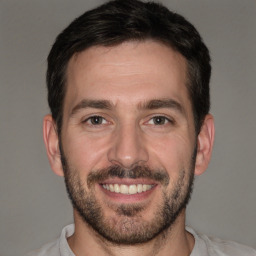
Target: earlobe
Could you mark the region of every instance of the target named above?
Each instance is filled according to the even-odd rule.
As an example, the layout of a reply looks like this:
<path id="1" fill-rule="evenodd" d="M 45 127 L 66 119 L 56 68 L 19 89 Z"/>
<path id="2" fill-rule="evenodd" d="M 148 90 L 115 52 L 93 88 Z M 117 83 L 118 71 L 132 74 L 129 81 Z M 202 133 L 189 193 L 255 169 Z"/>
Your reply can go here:
<path id="1" fill-rule="evenodd" d="M 208 114 L 205 118 L 199 134 L 197 140 L 197 153 L 195 167 L 195 175 L 201 175 L 207 168 L 210 161 L 214 142 L 215 131 L 214 126 L 214 119 L 212 115 Z"/>
<path id="2" fill-rule="evenodd" d="M 51 167 L 55 174 L 59 175 L 60 176 L 64 176 L 61 161 L 61 157 L 59 147 L 59 141 L 56 124 L 51 115 L 47 115 L 44 117 L 43 124 L 43 135 L 44 141 L 46 148 L 48 159 L 50 163 Z"/>

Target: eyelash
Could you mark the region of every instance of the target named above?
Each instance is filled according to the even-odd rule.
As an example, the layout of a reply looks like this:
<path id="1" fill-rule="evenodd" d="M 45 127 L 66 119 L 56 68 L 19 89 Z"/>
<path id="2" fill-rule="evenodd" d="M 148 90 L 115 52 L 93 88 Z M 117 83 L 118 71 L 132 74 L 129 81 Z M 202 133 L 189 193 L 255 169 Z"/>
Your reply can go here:
<path id="1" fill-rule="evenodd" d="M 159 126 L 167 125 L 168 123 L 173 124 L 174 124 L 174 121 L 172 119 L 165 117 L 167 116 L 160 115 L 155 116 L 151 117 L 147 123 L 151 122 L 151 121 L 153 122 L 152 125 Z M 154 119 L 156 122 L 156 119 L 162 119 L 161 121 L 165 120 L 164 121 L 164 123 L 160 123 L 162 122 L 158 123 L 154 122 Z"/>
<path id="2" fill-rule="evenodd" d="M 105 120 L 107 124 L 107 120 L 103 117 L 99 115 L 93 115 L 95 116 L 91 116 L 83 121 L 83 123 L 89 123 L 89 125 L 94 126 L 98 126 L 103 125 L 106 123 L 102 124 L 102 122 L 99 123 L 101 124 L 93 124 L 92 119 L 93 121 L 93 118 L 97 119 L 96 118 L 104 122 Z"/>
<path id="3" fill-rule="evenodd" d="M 175 123 L 174 120 L 171 119 L 166 117 L 166 116 L 161 115 L 157 115 L 150 118 L 149 121 L 146 122 L 146 124 L 158 126 L 163 126 L 169 124 L 167 123 L 173 124 Z M 95 116 L 91 116 L 84 120 L 83 123 L 87 123 L 91 126 L 99 126 L 107 124 L 108 122 L 105 118 L 99 115 L 93 115 Z M 156 119 L 160 119 L 160 121 L 158 124 Z M 98 120 L 99 123 L 97 123 L 97 118 Z M 161 122 L 164 121 L 164 123 Z M 92 120 L 95 119 L 94 121 Z M 154 123 L 149 123 L 152 122 Z"/>

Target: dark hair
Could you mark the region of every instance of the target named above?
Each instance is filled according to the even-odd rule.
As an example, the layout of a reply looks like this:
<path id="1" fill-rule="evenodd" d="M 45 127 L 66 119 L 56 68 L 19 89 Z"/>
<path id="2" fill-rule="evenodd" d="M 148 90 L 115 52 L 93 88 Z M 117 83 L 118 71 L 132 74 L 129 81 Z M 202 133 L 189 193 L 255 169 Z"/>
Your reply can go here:
<path id="1" fill-rule="evenodd" d="M 93 46 L 112 46 L 120 44 L 126 41 L 144 41 L 150 39 L 160 42 L 172 48 L 184 56 L 187 61 L 187 70 L 188 76 L 187 87 L 191 101 L 194 115 L 196 133 L 199 133 L 201 125 L 210 108 L 209 85 L 211 70 L 209 51 L 203 42 L 199 34 L 192 24 L 187 21 L 184 17 L 170 11 L 165 7 L 158 3 L 150 2 L 143 2 L 136 0 L 113 0 L 85 13 L 73 21 L 57 38 L 52 48 L 48 57 L 47 83 L 48 91 L 48 102 L 54 119 L 57 124 L 59 135 L 61 131 L 63 109 L 63 105 L 66 88 L 66 70 L 69 61 L 74 54 Z"/>

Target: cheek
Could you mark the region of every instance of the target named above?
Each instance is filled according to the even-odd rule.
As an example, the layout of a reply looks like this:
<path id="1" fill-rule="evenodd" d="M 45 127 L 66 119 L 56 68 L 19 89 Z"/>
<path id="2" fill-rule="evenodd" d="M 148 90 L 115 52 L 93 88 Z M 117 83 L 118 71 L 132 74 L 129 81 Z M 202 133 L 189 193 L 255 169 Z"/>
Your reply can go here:
<path id="1" fill-rule="evenodd" d="M 87 174 L 91 171 L 106 167 L 106 156 L 107 148 L 109 144 L 109 140 L 107 136 L 106 137 L 98 138 L 87 136 L 80 135 L 76 137 L 72 136 L 73 137 L 66 137 L 64 147 L 66 156 L 68 159 L 70 165 L 80 173 L 80 175 Z"/>
<path id="2" fill-rule="evenodd" d="M 158 168 L 161 167 L 165 168 L 170 176 L 170 178 L 174 178 L 179 175 L 180 171 L 187 170 L 189 169 L 194 148 L 193 144 L 188 138 L 190 137 L 176 134 L 177 135 L 167 136 L 156 141 L 152 141 L 150 146 L 151 156 L 151 164 Z"/>

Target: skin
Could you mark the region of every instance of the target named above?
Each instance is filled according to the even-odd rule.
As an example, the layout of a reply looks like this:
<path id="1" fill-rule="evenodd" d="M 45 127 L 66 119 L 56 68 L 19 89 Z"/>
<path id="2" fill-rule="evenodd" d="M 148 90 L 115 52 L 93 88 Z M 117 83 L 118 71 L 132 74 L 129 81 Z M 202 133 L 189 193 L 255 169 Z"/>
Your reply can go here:
<path id="1" fill-rule="evenodd" d="M 67 90 L 64 102 L 63 119 L 63 124 L 61 137 L 63 150 L 73 170 L 76 170 L 85 191 L 89 193 L 93 191 L 94 195 L 104 212 L 104 217 L 118 221 L 122 217 L 116 214 L 114 206 L 127 203 L 144 205 L 144 209 L 140 217 L 142 221 L 151 221 L 162 200 L 162 193 L 171 191 L 182 170 L 186 170 L 184 180 L 188 182 L 190 162 L 195 146 L 197 142 L 197 150 L 194 174 L 199 175 L 205 171 L 210 160 L 214 137 L 214 127 L 213 118 L 210 114 L 206 116 L 199 135 L 195 135 L 194 121 L 191 104 L 186 87 L 186 61 L 179 53 L 166 46 L 153 41 L 128 42 L 112 47 L 93 47 L 73 56 L 69 63 L 67 71 Z M 101 237 L 84 222 L 74 209 L 75 233 L 68 240 L 70 246 L 76 255 L 189 255 L 193 248 L 194 242 L 193 236 L 185 230 L 185 208 L 167 232 L 144 244 L 129 246 L 117 246 L 108 242 Z M 152 192 L 145 196 L 138 197 L 132 196 L 128 198 L 124 196 L 115 197 L 110 195 L 98 184 L 94 184 L 92 189 L 86 182 L 88 175 L 91 171 L 107 167 L 113 164 L 118 165 L 126 169 L 138 164 L 145 164 L 153 169 L 165 169 L 169 176 L 170 182 L 166 188 L 157 183 Z M 53 171 L 60 176 L 64 175 L 60 158 L 59 141 L 55 123 L 49 114 L 44 119 L 44 136 L 48 157 Z M 175 104 L 164 104 L 159 108 L 150 109 L 144 106 L 152 100 L 170 101 Z M 107 101 L 108 106 L 87 106 L 88 100 L 98 101 L 102 100 Z M 90 117 L 94 115 L 104 117 L 102 124 L 95 125 Z M 162 125 L 156 125 L 154 116 L 162 116 Z M 133 180 L 127 179 L 126 184 L 134 184 Z"/>

